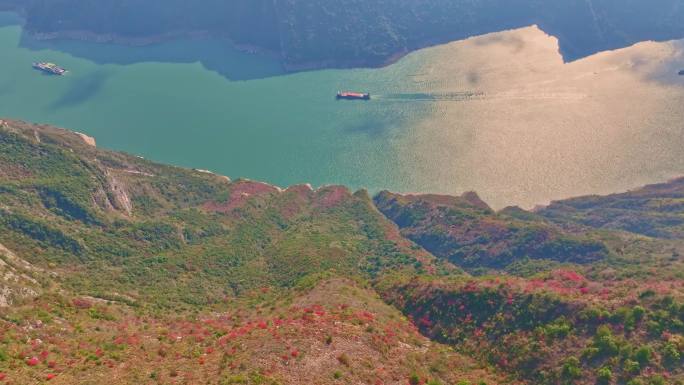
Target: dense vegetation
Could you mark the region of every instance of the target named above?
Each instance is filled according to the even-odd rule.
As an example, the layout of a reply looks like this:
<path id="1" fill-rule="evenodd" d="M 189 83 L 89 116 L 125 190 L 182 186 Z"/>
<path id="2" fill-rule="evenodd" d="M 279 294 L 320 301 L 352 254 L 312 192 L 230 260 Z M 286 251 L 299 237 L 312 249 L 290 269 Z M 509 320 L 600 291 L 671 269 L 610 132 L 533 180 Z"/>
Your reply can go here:
<path id="1" fill-rule="evenodd" d="M 436 195 L 404 196 L 384 191 L 377 195 L 374 200 L 378 208 L 399 226 L 403 235 L 417 243 L 435 255 L 446 259 L 455 264 L 475 271 L 487 268 L 504 269 L 527 259 L 535 260 L 537 264 L 541 263 L 568 262 L 584 264 L 607 258 L 608 248 L 600 241 L 592 238 L 585 232 L 578 234 L 567 233 L 531 213 L 511 208 L 497 214 L 483 202 L 472 192 L 460 197 L 440 196 Z"/>
<path id="2" fill-rule="evenodd" d="M 211 174 L 156 165 L 136 157 L 96 150 L 82 143 L 70 143 L 75 147 L 67 148 L 52 143 L 62 141 L 62 132 L 51 130 L 35 131 L 39 142 L 32 135 L 29 131 L 4 132 L 0 139 L 0 160 L 4 180 L 0 203 L 0 227 L 5 235 L 2 243 L 31 262 L 49 261 L 58 269 L 72 270 L 64 278 L 63 284 L 89 294 L 124 292 L 140 301 L 154 302 L 156 306 L 209 305 L 262 286 L 290 287 L 308 274 L 332 270 L 339 274 L 360 275 L 370 279 L 389 269 L 406 269 L 421 271 L 428 267 L 449 270 L 454 268 L 436 264 L 428 253 L 414 248 L 397 236 L 392 240 L 390 234 L 397 230 L 373 208 L 371 198 L 363 191 L 353 194 L 344 187 L 327 187 L 314 191 L 306 186 L 295 186 L 284 191 L 265 184 L 245 180 L 230 182 L 225 178 Z"/>
<path id="3" fill-rule="evenodd" d="M 379 0 L 204 0 L 191 2 L 179 0 L 0 0 L 0 7 L 20 10 L 26 16 L 28 29 L 45 37 L 52 35 L 84 38 L 89 33 L 112 37 L 145 38 L 202 32 L 214 36 L 225 37 L 239 44 L 255 46 L 279 53 L 288 69 L 380 65 L 406 52 L 429 45 L 465 38 L 469 36 L 535 24 L 559 38 L 562 52 L 568 60 L 646 40 L 665 40 L 684 37 L 684 10 L 678 0 L 660 0 L 655 2 L 603 0 L 580 1 L 572 0 L 550 1 L 532 0 L 479 0 L 475 1 L 431 0 L 424 1 L 402 0 L 383 1 Z"/>
<path id="4" fill-rule="evenodd" d="M 591 383 L 606 384 L 610 383 L 639 384 L 678 383 L 682 381 L 684 329 L 684 301 L 682 295 L 681 280 L 661 284 L 656 291 L 649 284 L 641 287 L 622 281 L 594 281 L 572 270 L 557 270 L 526 280 L 504 277 L 448 281 L 429 281 L 413 280 L 388 290 L 387 299 L 411 315 L 423 332 L 439 341 L 450 343 L 464 353 L 478 358 L 534 384 Z"/>
<path id="5" fill-rule="evenodd" d="M 612 196 L 579 198 L 556 203 L 535 213 L 513 207 L 495 213 L 472 192 L 459 197 L 381 193 L 371 199 L 365 191 L 352 192 L 341 186 L 280 188 L 247 180 L 232 181 L 211 173 L 156 164 L 134 156 L 97 149 L 70 131 L 13 121 L 0 121 L 0 383 L 125 384 L 298 384 L 302 383 L 474 385 L 479 384 L 681 384 L 684 379 L 684 253 L 679 217 L 680 180 Z M 652 227 L 621 225 L 643 221 Z M 621 221 L 599 221 L 608 215 Z"/>
<path id="6" fill-rule="evenodd" d="M 684 177 L 666 183 L 647 186 L 633 191 L 603 197 L 599 196 L 593 196 L 581 197 L 554 202 L 549 206 L 539 210 L 539 214 L 551 220 L 561 223 L 576 223 L 597 228 L 614 229 L 624 230 L 657 238 L 682 238 L 684 234 Z"/>
<path id="7" fill-rule="evenodd" d="M 422 332 L 436 340 L 453 345 L 461 352 L 498 367 L 503 371 L 533 384 L 597 383 L 642 384 L 678 383 L 682 382 L 684 327 L 684 273 L 682 269 L 680 206 L 682 180 L 675 180 L 668 183 L 646 187 L 635 191 L 603 197 L 582 197 L 554 203 L 534 213 L 515 208 L 507 208 L 496 214 L 472 192 L 459 197 L 431 195 L 404 195 L 382 192 L 374 198 L 377 207 L 399 226 L 402 234 L 439 256 L 482 277 L 416 277 L 385 281 L 379 289 L 386 300 L 409 314 Z M 632 233 L 605 231 L 594 228 L 627 230 Z M 666 238 L 644 238 L 630 233 Z"/>

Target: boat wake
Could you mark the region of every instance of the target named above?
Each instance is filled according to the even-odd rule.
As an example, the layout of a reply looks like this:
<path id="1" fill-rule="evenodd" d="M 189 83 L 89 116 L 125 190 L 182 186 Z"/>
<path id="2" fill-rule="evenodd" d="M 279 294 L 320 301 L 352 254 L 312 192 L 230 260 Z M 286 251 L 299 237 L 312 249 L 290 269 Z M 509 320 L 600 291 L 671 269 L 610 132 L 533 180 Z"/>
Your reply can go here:
<path id="1" fill-rule="evenodd" d="M 506 92 L 490 93 L 471 91 L 473 92 L 440 92 L 418 93 L 400 93 L 380 95 L 375 95 L 374 99 L 390 101 L 419 102 L 423 101 L 428 102 L 443 102 L 461 102 L 487 100 L 565 100 L 569 101 L 576 100 L 580 100 L 586 98 L 586 94 L 574 92 L 540 92 L 536 91 L 530 92 Z"/>
<path id="2" fill-rule="evenodd" d="M 391 101 L 467 101 L 477 99 L 484 99 L 485 94 L 481 92 L 445 92 L 441 93 L 437 92 L 433 92 L 429 93 L 400 93 L 381 95 L 375 95 L 373 98 Z"/>

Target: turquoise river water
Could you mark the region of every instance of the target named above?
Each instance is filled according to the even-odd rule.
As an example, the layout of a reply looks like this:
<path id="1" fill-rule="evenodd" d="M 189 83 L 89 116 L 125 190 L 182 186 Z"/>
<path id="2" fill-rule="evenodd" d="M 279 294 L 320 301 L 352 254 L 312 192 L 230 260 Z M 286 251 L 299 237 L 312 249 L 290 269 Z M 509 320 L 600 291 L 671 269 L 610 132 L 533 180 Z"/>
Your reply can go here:
<path id="1" fill-rule="evenodd" d="M 676 76 L 677 68 L 684 68 L 681 42 L 643 43 L 623 50 L 604 53 L 573 63 L 562 63 L 555 39 L 532 27 L 483 36 L 418 51 L 383 69 L 326 70 L 285 74 L 274 58 L 240 52 L 219 41 L 186 39 L 142 47 L 70 41 L 39 42 L 24 36 L 18 20 L 10 14 L 0 14 L 0 116 L 68 127 L 95 137 L 99 146 L 134 153 L 156 161 L 209 170 L 234 178 L 245 177 L 284 186 L 300 183 L 340 184 L 377 191 L 457 193 L 474 189 L 495 207 L 516 204 L 527 207 L 572 195 L 615 191 L 684 174 L 684 77 Z M 47 76 L 30 68 L 33 61 L 53 61 L 71 71 L 64 77 Z M 370 91 L 374 98 L 368 102 L 335 101 L 336 90 Z"/>

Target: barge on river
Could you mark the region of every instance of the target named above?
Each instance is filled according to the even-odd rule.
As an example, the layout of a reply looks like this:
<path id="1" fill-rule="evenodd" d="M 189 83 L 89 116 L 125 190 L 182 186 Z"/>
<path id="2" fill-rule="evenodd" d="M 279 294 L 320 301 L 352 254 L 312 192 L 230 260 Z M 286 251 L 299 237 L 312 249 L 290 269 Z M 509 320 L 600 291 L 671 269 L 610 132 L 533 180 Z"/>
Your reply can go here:
<path id="1" fill-rule="evenodd" d="M 371 97 L 369 93 L 365 93 L 353 92 L 346 91 L 344 92 L 338 91 L 336 98 L 338 100 L 370 100 Z"/>
<path id="2" fill-rule="evenodd" d="M 53 63 L 43 62 L 37 62 L 33 63 L 32 67 L 37 70 L 41 71 L 48 74 L 61 76 L 66 74 L 67 70 Z"/>

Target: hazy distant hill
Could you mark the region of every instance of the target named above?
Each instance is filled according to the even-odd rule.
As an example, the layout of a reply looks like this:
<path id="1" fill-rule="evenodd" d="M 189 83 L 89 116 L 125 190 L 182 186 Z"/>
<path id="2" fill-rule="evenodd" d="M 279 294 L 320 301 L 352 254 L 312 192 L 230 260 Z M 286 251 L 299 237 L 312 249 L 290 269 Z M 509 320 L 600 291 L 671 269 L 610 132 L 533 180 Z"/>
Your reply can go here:
<path id="1" fill-rule="evenodd" d="M 0 0 L 0 5 L 22 10 L 27 19 L 27 29 L 43 37 L 58 36 L 93 38 L 89 33 L 126 39 L 168 36 L 201 32 L 228 38 L 239 44 L 255 46 L 279 53 L 289 69 L 381 65 L 404 53 L 429 45 L 455 40 L 474 35 L 535 24 L 559 38 L 561 50 L 568 61 L 603 50 L 620 47 L 644 40 L 664 40 L 684 37 L 684 6 L 681 0 L 585 0 L 473 0 L 365 0 L 199 0 L 191 2 L 178 0 Z"/>

